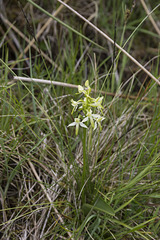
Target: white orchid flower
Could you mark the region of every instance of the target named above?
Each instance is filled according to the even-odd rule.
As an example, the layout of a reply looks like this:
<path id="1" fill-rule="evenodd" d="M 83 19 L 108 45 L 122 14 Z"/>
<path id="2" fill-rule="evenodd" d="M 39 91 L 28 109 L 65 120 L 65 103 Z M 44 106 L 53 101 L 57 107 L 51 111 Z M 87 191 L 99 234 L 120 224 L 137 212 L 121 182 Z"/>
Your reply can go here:
<path id="1" fill-rule="evenodd" d="M 84 121 L 81 122 L 79 117 L 77 118 L 75 118 L 73 123 L 72 121 L 72 123 L 68 125 L 68 127 L 75 126 L 76 126 L 76 137 L 78 134 L 79 130 L 79 126 L 84 128 L 88 128 L 87 127 L 83 122 Z"/>
<path id="2" fill-rule="evenodd" d="M 87 110 L 86 116 L 88 116 L 82 120 L 84 121 L 84 122 L 89 120 L 93 129 L 94 129 L 95 125 L 94 120 L 94 114 L 92 114 L 92 110 L 91 109 Z"/>

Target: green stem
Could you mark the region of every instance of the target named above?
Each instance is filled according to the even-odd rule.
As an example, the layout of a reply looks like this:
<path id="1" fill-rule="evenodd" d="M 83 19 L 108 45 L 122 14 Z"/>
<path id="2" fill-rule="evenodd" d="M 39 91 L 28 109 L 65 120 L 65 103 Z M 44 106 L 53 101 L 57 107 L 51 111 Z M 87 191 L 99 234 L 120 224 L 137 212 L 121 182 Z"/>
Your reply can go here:
<path id="1" fill-rule="evenodd" d="M 85 203 L 85 199 L 86 187 L 84 187 L 85 182 L 87 177 L 87 175 L 89 171 L 88 163 L 87 152 L 87 145 L 86 147 L 87 141 L 87 131 L 84 127 L 83 132 L 82 140 L 83 150 L 83 166 L 82 181 L 82 189 L 83 187 L 82 196 L 82 201 L 83 205 Z"/>

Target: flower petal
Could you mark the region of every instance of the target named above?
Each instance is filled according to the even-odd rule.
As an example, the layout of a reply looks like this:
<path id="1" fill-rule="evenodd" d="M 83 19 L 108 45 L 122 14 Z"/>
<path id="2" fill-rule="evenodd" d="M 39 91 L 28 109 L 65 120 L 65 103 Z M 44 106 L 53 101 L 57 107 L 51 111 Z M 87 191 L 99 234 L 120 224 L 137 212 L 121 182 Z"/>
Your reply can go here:
<path id="1" fill-rule="evenodd" d="M 89 128 L 82 122 L 80 122 L 80 126 L 84 128 Z"/>
<path id="2" fill-rule="evenodd" d="M 89 80 L 86 80 L 85 85 L 87 87 L 89 87 Z"/>
<path id="3" fill-rule="evenodd" d="M 88 117 L 87 117 L 83 119 L 82 122 L 84 122 L 88 121 Z"/>
<path id="4" fill-rule="evenodd" d="M 74 126 L 78 123 L 75 122 L 72 122 L 72 123 L 67 126 L 67 127 Z"/>
<path id="5" fill-rule="evenodd" d="M 96 121 L 94 127 L 93 131 L 97 129 L 97 123 Z"/>
<path id="6" fill-rule="evenodd" d="M 84 92 L 84 88 L 80 85 L 78 85 L 78 92 L 80 93 Z"/>

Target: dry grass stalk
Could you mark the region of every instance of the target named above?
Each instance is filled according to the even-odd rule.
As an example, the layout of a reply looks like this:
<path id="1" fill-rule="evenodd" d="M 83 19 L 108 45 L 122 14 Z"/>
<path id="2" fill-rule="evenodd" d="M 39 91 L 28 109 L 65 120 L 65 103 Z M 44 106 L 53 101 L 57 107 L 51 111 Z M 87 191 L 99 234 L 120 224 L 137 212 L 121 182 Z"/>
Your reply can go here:
<path id="1" fill-rule="evenodd" d="M 20 31 L 7 19 L 5 19 L 6 24 L 11 28 L 23 38 L 26 42 L 30 43 L 30 40 Z M 43 57 L 60 71 L 61 71 L 60 67 L 51 59 L 41 50 L 41 54 Z M 39 52 L 39 48 L 34 44 L 31 46 L 38 52 Z M 16 64 L 15 62 L 11 67 L 11 70 Z M 21 59 L 19 58 L 17 58 L 16 62 L 19 62 L 17 61 Z M 22 57 L 21 55 L 23 54 L 19 55 Z"/>
<path id="2" fill-rule="evenodd" d="M 144 0 L 140 0 L 142 5 L 143 5 L 143 7 L 147 14 L 154 28 L 160 37 L 160 30 L 157 25 L 155 21 L 150 13 L 146 4 Z"/>
<path id="3" fill-rule="evenodd" d="M 46 190 L 44 186 L 41 182 L 42 182 L 34 166 L 31 161 L 28 161 L 33 173 L 34 173 L 35 176 L 43 191 L 51 205 L 55 212 L 58 217 L 58 219 L 64 226 L 64 222 L 58 211 L 54 206 L 52 200 Z M 69 236 L 71 240 L 72 238 L 72 236 L 70 232 L 68 230 L 67 232 Z M 65 228 L 67 229 L 66 226 Z"/>
<path id="4" fill-rule="evenodd" d="M 98 32 L 103 36 L 109 41 L 113 44 L 129 58 L 140 68 L 149 76 L 159 85 L 160 85 L 160 81 L 154 76 L 142 65 L 133 57 L 125 50 L 111 39 L 110 37 L 97 27 L 93 24 L 80 14 L 67 4 L 60 0 L 56 0 L 65 6 L 74 13 L 82 19 Z M 148 14 L 150 15 L 152 12 L 152 11 Z M 159 3 L 158 7 L 160 5 Z"/>
<path id="5" fill-rule="evenodd" d="M 35 47 L 34 43 L 44 31 L 51 23 L 53 20 L 54 19 L 50 18 L 48 20 L 43 26 L 37 33 L 35 37 L 36 38 L 34 38 L 30 41 L 29 42 L 28 46 L 24 49 L 24 53 L 26 53 L 32 45 L 33 47 L 34 45 L 34 49 Z M 55 17 L 58 15 L 63 8 L 65 6 L 61 5 L 60 6 L 57 10 L 52 12 L 52 15 Z M 21 53 L 18 58 L 19 59 L 21 59 L 23 55 L 23 53 Z M 65 4 L 66 3 L 70 0 L 65 0 Z M 53 63 L 52 59 L 51 62 Z M 57 65 L 56 67 L 58 67 Z M 55 63 L 54 64 L 55 66 Z"/>

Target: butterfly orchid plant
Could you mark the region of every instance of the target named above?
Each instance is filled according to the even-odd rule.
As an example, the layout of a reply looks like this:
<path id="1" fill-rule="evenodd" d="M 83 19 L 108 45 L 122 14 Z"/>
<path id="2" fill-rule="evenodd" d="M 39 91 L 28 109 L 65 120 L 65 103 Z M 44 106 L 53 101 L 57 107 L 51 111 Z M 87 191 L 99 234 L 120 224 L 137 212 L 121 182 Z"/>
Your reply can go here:
<path id="1" fill-rule="evenodd" d="M 74 122 L 73 122 L 67 126 L 70 127 L 75 126 L 75 130 L 76 136 L 78 135 L 80 126 L 82 128 L 83 128 L 82 140 L 83 150 L 83 170 L 81 184 L 81 188 L 83 189 L 82 194 L 82 203 L 85 203 L 85 201 L 88 191 L 88 187 L 89 183 L 87 179 L 89 179 L 89 166 L 87 148 L 88 141 L 87 140 L 87 129 L 91 129 L 90 133 L 98 128 L 101 132 L 102 128 L 101 123 L 105 118 L 103 117 L 103 113 L 102 109 L 103 109 L 102 103 L 103 97 L 92 98 L 90 95 L 91 91 L 91 90 L 88 79 L 85 83 L 85 87 L 78 85 L 78 94 L 83 94 L 83 98 L 75 102 L 72 98 L 71 101 L 71 105 L 73 106 L 72 115 L 74 112 L 78 112 L 78 117 L 74 118 Z M 86 186 L 85 184 L 87 180 L 88 184 Z"/>

